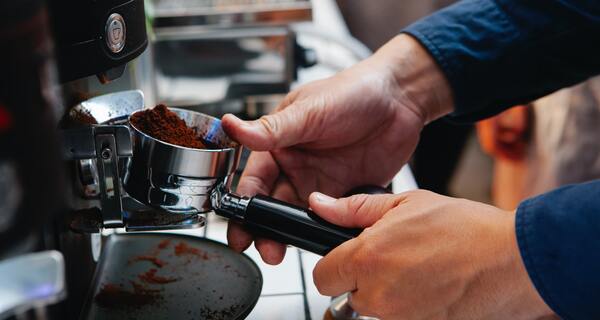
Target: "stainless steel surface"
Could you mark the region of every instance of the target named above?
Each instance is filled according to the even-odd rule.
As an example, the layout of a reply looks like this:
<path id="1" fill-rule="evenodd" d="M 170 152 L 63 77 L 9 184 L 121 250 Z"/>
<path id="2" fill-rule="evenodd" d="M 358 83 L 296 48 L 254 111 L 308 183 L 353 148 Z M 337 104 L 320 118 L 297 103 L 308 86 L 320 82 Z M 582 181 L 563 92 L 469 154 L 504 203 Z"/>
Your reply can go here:
<path id="1" fill-rule="evenodd" d="M 126 231 L 155 231 L 180 230 L 200 228 L 206 225 L 205 219 L 202 215 L 176 214 L 159 211 L 144 211 L 142 212 L 129 212 L 127 218 L 125 227 Z"/>
<path id="2" fill-rule="evenodd" d="M 143 133 L 132 125 L 134 143 L 134 147 L 131 167 L 125 179 L 125 188 L 129 194 L 137 200 L 145 204 L 172 212 L 196 214 L 211 211 L 210 194 L 215 185 L 229 185 L 238 163 L 241 152 L 241 146 L 229 139 L 221 127 L 220 120 L 201 113 L 182 109 L 170 108 L 184 120 L 189 127 L 194 128 L 203 139 L 218 147 L 220 149 L 196 149 L 177 146 L 155 139 Z"/>
<path id="3" fill-rule="evenodd" d="M 143 96 L 140 91 L 127 91 L 100 96 L 84 101 L 71 110 L 69 116 L 76 121 L 81 114 L 102 125 L 89 125 L 79 128 L 63 130 L 65 159 L 74 160 L 76 168 L 73 181 L 75 190 L 79 190 L 80 201 L 74 212 L 74 218 L 70 224 L 72 230 L 85 233 L 99 233 L 101 228 L 125 227 L 128 231 L 166 230 L 196 228 L 204 225 L 204 217 L 187 210 L 182 214 L 170 213 L 145 207 L 127 196 L 121 188 L 122 181 L 128 178 L 132 154 L 132 134 L 128 126 L 112 124 L 117 123 L 126 123 L 130 114 L 143 108 Z M 182 190 L 202 191 L 204 195 L 215 183 L 226 180 L 221 171 L 220 161 L 225 162 L 229 151 L 221 150 L 213 164 L 216 171 L 212 172 L 215 178 L 197 180 L 182 176 L 170 181 L 178 184 Z M 224 134 L 215 128 L 204 133 L 212 140 L 227 146 L 230 142 L 223 140 Z M 189 122 L 207 128 L 212 121 L 196 119 L 192 117 Z M 189 157 L 189 152 L 183 152 L 183 161 L 190 159 L 195 162 L 199 157 Z M 188 173 L 184 169 L 176 172 L 184 175 Z"/>
<path id="4" fill-rule="evenodd" d="M 124 227 L 123 214 L 123 208 L 121 200 L 122 194 L 118 164 L 119 159 L 117 152 L 117 145 L 115 136 L 109 133 L 95 135 L 96 157 L 98 168 L 100 189 L 101 207 L 101 211 L 103 219 L 103 226 L 109 228 Z"/>
<path id="5" fill-rule="evenodd" d="M 211 195 L 211 204 L 213 209 L 220 209 L 222 213 L 231 214 L 226 218 L 230 218 L 236 221 L 244 221 L 245 217 L 246 210 L 250 201 L 250 199 L 246 197 L 242 197 L 228 192 L 224 186 L 217 186 L 214 190 Z"/>
<path id="6" fill-rule="evenodd" d="M 173 230 L 179 230 L 199 228 L 204 226 L 206 220 L 204 216 L 199 214 L 177 213 L 168 212 L 147 207 L 128 197 L 122 198 L 123 210 L 123 226 L 126 231 L 150 231 Z M 70 223 L 69 227 L 72 231 L 83 234 L 98 234 L 110 228 L 120 227 L 117 225 L 107 225 L 99 208 L 94 210 L 93 208 L 74 212 L 74 218 Z"/>
<path id="7" fill-rule="evenodd" d="M 130 90 L 106 94 L 89 99 L 82 102 L 69 111 L 69 116 L 72 118 L 76 118 L 78 113 L 84 113 L 89 115 L 99 124 L 103 124 L 109 122 L 114 122 L 125 119 L 132 113 L 144 108 L 144 94 L 139 90 Z"/>
<path id="8" fill-rule="evenodd" d="M 97 142 L 95 136 L 103 134 L 110 134 L 114 136 L 116 140 L 116 147 L 115 151 L 118 157 L 130 157 L 132 154 L 132 147 L 129 127 L 122 125 L 101 125 L 99 126 L 89 126 L 72 129 L 66 129 L 62 131 L 63 145 L 63 154 L 64 158 L 69 160 L 80 159 L 87 159 L 96 158 L 101 155 L 97 151 L 96 146 Z"/>
<path id="9" fill-rule="evenodd" d="M 4 319 L 12 316 L 17 316 L 30 310 L 53 304 L 65 298 L 66 294 L 65 273 L 65 269 L 63 257 L 58 251 L 43 251 L 45 252 L 32 253 L 23 255 L 13 258 L 0 261 L 0 319 Z"/>
<path id="10" fill-rule="evenodd" d="M 125 122 L 129 114 L 144 107 L 144 97 L 142 92 L 138 90 L 131 90 L 103 95 L 83 101 L 70 110 L 68 116 L 75 123 L 82 115 L 93 122 L 107 125 L 95 126 L 87 125 L 81 128 L 62 130 L 64 153 L 64 159 L 70 161 L 74 168 L 71 181 L 72 192 L 73 198 L 71 204 L 73 210 L 78 211 L 83 209 L 98 208 L 103 211 L 106 219 L 106 225 L 123 226 L 120 207 L 121 180 L 127 171 L 132 152 L 131 135 L 127 126 L 108 124 L 113 123 Z M 115 144 L 110 152 L 114 153 L 111 158 L 115 163 L 110 165 L 111 171 L 116 171 L 118 179 L 110 177 L 111 181 L 107 183 L 107 175 L 97 165 L 104 165 L 107 160 L 102 158 L 102 152 L 107 146 L 98 145 L 97 137 L 109 135 L 106 140 L 114 139 Z M 108 188 L 119 193 L 119 197 L 110 197 L 110 201 L 107 202 L 107 194 L 101 190 L 103 185 L 111 184 L 113 186 Z M 113 203 L 107 207 L 104 203 Z"/>
<path id="11" fill-rule="evenodd" d="M 231 26 L 266 24 L 279 24 L 310 20 L 312 16 L 312 6 L 310 0 L 174 0 L 154 0 L 150 2 L 156 25 L 160 27 L 165 26 L 180 25 Z"/>
<path id="12" fill-rule="evenodd" d="M 125 46 L 126 40 L 126 26 L 125 22 L 123 18 L 120 14 L 116 13 L 112 13 L 108 18 L 106 24 L 105 31 L 106 43 L 111 52 L 118 53 L 122 51 Z"/>
<path id="13" fill-rule="evenodd" d="M 344 294 L 344 295 L 337 297 L 332 300 L 331 305 L 329 310 L 334 320 L 378 320 L 377 318 L 359 315 L 358 313 L 351 308 L 348 302 L 349 300 L 349 294 Z"/>
<path id="14" fill-rule="evenodd" d="M 87 199 L 94 199 L 100 195 L 99 181 L 99 177 L 95 159 L 82 159 L 77 161 L 76 160 L 77 172 L 81 186 L 82 196 Z"/>
<path id="15" fill-rule="evenodd" d="M 230 99 L 241 99 L 250 96 L 287 93 L 295 78 L 297 65 L 295 58 L 296 49 L 294 33 L 287 27 L 236 28 L 207 30 L 200 27 L 181 28 L 156 30 L 156 38 L 152 45 L 156 77 L 157 99 L 173 106 L 187 106 L 219 102 Z"/>
<path id="16" fill-rule="evenodd" d="M 93 283 L 93 287 L 87 300 L 81 319 L 243 319 L 255 305 L 262 288 L 262 276 L 256 264 L 246 256 L 236 253 L 223 244 L 197 237 L 150 233 L 139 234 L 114 234 L 107 239 Z"/>
<path id="17" fill-rule="evenodd" d="M 81 199 L 100 199 L 99 205 L 103 219 L 102 225 L 106 227 L 123 227 L 124 223 L 122 214 L 123 210 L 121 200 L 123 193 L 121 183 L 122 173 L 127 171 L 130 158 L 132 154 L 131 139 L 128 127 L 120 125 L 100 125 L 81 128 L 62 130 L 64 153 L 65 160 L 73 160 L 76 168 L 72 181 Z"/>

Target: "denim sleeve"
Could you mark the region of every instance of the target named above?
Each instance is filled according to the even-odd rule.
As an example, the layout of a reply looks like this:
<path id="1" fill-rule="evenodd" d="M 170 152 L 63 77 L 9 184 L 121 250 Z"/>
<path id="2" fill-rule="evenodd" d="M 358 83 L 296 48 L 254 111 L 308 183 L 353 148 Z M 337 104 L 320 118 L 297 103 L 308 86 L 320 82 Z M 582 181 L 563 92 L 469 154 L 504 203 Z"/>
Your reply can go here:
<path id="1" fill-rule="evenodd" d="M 475 121 L 498 113 L 511 106 L 529 102 L 559 89 L 581 82 L 590 77 L 600 73 L 600 0 L 465 0 L 421 20 L 402 31 L 418 39 L 436 60 L 448 79 L 454 94 L 455 112 L 449 116 L 452 121 L 465 122 Z"/>
<path id="2" fill-rule="evenodd" d="M 517 210 L 516 229 L 519 248 L 528 273 L 536 288 L 546 303 L 563 319 L 600 319 L 600 180 L 591 183 L 568 186 L 538 197 L 523 202 Z"/>

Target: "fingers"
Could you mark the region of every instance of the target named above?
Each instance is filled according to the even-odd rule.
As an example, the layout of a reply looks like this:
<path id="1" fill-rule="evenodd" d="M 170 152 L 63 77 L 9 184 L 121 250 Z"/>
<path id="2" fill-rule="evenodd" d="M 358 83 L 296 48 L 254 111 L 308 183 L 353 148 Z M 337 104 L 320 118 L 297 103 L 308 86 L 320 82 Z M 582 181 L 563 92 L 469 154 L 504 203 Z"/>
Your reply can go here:
<path id="1" fill-rule="evenodd" d="M 276 183 L 279 176 L 279 169 L 277 164 L 269 152 L 253 152 L 250 156 L 244 172 L 236 191 L 243 196 L 251 196 L 258 194 L 272 195 L 285 201 L 289 198 L 293 198 L 293 190 L 289 184 Z M 230 221 L 227 235 L 228 243 L 231 248 L 238 252 L 242 252 L 248 248 L 254 239 L 256 247 L 264 261 L 269 264 L 279 264 L 284 258 L 286 249 L 285 245 L 276 242 L 268 239 L 254 238 L 251 234 L 240 225 Z"/>
<path id="2" fill-rule="evenodd" d="M 367 195 L 363 194 L 337 199 L 315 192 L 309 198 L 310 207 L 322 217 L 332 223 L 346 227 L 358 227 L 365 228 L 371 226 L 389 211 L 397 206 L 407 198 L 403 195 Z M 361 241 L 361 237 L 343 243 L 318 262 L 313 272 L 315 284 L 322 295 L 334 296 L 357 289 L 357 277 L 364 265 L 370 263 L 365 254 L 372 254 L 367 250 L 359 248 Z"/>
<path id="3" fill-rule="evenodd" d="M 237 188 L 237 193 L 243 196 L 253 196 L 257 194 L 270 194 L 279 174 L 279 168 L 269 153 L 263 152 L 253 152 L 250 156 L 247 163 L 246 168 L 241 178 Z M 248 248 L 252 243 L 255 238 L 239 224 L 230 221 L 228 226 L 227 235 L 228 245 L 234 250 L 238 252 L 242 252 Z M 277 260 L 268 255 L 269 261 L 273 261 Z"/>
<path id="4" fill-rule="evenodd" d="M 313 280 L 318 290 L 322 295 L 331 296 L 337 296 L 347 292 L 354 291 L 357 287 L 356 266 L 353 260 L 353 256 L 356 251 L 356 239 L 343 243 L 319 261 L 313 271 Z"/>
<path id="5" fill-rule="evenodd" d="M 275 241 L 263 238 L 257 238 L 255 241 L 255 246 L 259 252 L 263 261 L 269 264 L 274 265 L 281 263 L 285 255 L 286 249 L 286 245 L 279 243 Z M 275 198 L 290 203 L 297 204 L 298 202 L 293 186 L 288 180 L 281 176 L 276 183 L 273 192 L 270 194 Z"/>
<path id="6" fill-rule="evenodd" d="M 320 193 L 316 192 L 310 195 L 309 200 L 310 207 L 320 216 L 331 223 L 345 227 L 354 228 L 365 228 L 371 226 L 390 210 L 394 208 L 404 201 L 406 197 L 402 195 L 372 195 L 360 194 L 345 198 L 336 199 Z"/>
<path id="7" fill-rule="evenodd" d="M 286 247 L 285 245 L 269 239 L 263 238 L 255 238 L 255 246 L 259 252 L 263 261 L 268 264 L 272 265 L 276 265 L 282 262 L 284 257 L 285 257 Z"/>
<path id="8" fill-rule="evenodd" d="M 269 152 L 252 152 L 249 158 L 237 188 L 237 193 L 243 196 L 252 196 L 259 194 L 270 195 L 280 172 L 279 167 Z"/>
<path id="9" fill-rule="evenodd" d="M 222 119 L 222 125 L 227 134 L 236 141 L 254 151 L 268 151 L 293 145 L 303 143 L 306 132 L 311 128 L 306 122 L 309 110 L 299 110 L 299 108 L 289 107 L 270 115 L 264 116 L 257 120 L 253 121 L 244 121 L 230 114 L 225 115 Z"/>
<path id="10" fill-rule="evenodd" d="M 227 239 L 229 247 L 235 251 L 240 253 L 244 251 L 249 247 L 253 240 L 253 236 L 244 229 L 243 226 L 238 223 L 229 220 L 227 232 Z"/>
<path id="11" fill-rule="evenodd" d="M 253 240 L 255 241 L 255 246 L 259 252 L 262 258 L 267 264 L 276 265 L 282 262 L 285 255 L 286 246 L 272 240 L 261 238 L 255 238 L 239 224 L 229 220 L 227 235 L 228 245 L 235 251 L 240 253 L 244 251 L 249 247 Z"/>

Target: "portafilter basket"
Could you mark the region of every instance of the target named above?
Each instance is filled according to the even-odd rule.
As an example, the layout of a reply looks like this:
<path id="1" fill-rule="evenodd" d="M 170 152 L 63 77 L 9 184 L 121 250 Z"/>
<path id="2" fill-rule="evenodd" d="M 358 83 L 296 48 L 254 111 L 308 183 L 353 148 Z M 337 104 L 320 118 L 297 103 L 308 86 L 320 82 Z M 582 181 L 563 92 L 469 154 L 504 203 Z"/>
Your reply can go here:
<path id="1" fill-rule="evenodd" d="M 163 142 L 143 133 L 129 122 L 133 130 L 133 153 L 131 167 L 125 178 L 125 188 L 129 195 L 142 203 L 171 212 L 196 214 L 213 210 L 220 216 L 237 221 L 254 233 L 319 254 L 324 255 L 342 243 L 355 237 L 363 230 L 342 228 L 324 220 L 309 210 L 262 195 L 251 197 L 242 197 L 230 192 L 231 179 L 238 165 L 242 147 L 230 139 L 222 129 L 220 120 L 204 114 L 187 110 L 170 108 L 176 113 L 204 140 L 217 148 L 209 149 L 196 149 L 183 147 Z"/>
<path id="2" fill-rule="evenodd" d="M 217 147 L 212 149 L 197 149 L 178 146 L 158 140 L 142 132 L 130 122 L 133 133 L 133 151 L 132 162 L 128 173 L 125 177 L 125 188 L 129 195 L 142 203 L 171 212 L 195 214 L 211 211 L 210 195 L 214 188 L 221 185 L 229 187 L 233 175 L 238 165 L 241 152 L 241 146 L 230 139 L 222 130 L 219 119 L 197 112 L 181 109 L 169 108 L 185 121 L 188 126 L 195 129 L 198 135 L 209 144 Z M 140 110 L 131 114 L 130 117 L 138 112 L 144 112 Z"/>

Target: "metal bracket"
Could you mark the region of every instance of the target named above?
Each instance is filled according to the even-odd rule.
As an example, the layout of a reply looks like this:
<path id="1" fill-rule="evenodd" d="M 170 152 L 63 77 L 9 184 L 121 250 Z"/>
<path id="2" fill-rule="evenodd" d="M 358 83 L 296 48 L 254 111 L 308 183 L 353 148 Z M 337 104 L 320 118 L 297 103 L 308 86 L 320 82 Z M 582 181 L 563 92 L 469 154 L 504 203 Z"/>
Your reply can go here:
<path id="1" fill-rule="evenodd" d="M 95 137 L 100 134 L 109 134 L 114 135 L 116 142 L 116 155 L 119 157 L 131 157 L 133 153 L 132 148 L 131 134 L 128 126 L 124 125 L 101 125 L 99 126 L 91 126 L 82 128 L 62 130 L 63 146 L 63 156 L 65 160 L 73 160 L 92 159 L 97 158 L 97 154 L 96 141 Z"/>
<path id="2" fill-rule="evenodd" d="M 110 134 L 99 134 L 95 136 L 96 148 L 96 155 L 99 177 L 101 201 L 101 207 L 103 222 L 103 226 L 111 228 L 124 226 L 122 213 L 121 192 L 121 186 L 118 165 L 116 140 L 114 135 Z"/>
<path id="3" fill-rule="evenodd" d="M 141 231 L 182 229 L 203 227 L 206 218 L 198 214 L 178 214 L 162 210 L 149 208 L 128 197 L 122 188 L 121 183 L 123 170 L 128 171 L 127 165 L 119 166 L 121 160 L 132 157 L 132 142 L 129 127 L 122 125 L 100 125 L 82 128 L 63 130 L 64 150 L 64 159 L 78 161 L 92 167 L 87 169 L 92 177 L 83 177 L 82 184 L 91 183 L 95 184 L 94 189 L 99 189 L 100 201 L 100 208 L 89 208 L 76 212 L 70 226 L 73 231 L 84 233 L 98 233 L 103 228 L 117 228 L 124 227 L 128 231 Z M 97 180 L 94 176 L 97 171 Z"/>
<path id="4" fill-rule="evenodd" d="M 122 193 L 121 178 L 119 172 L 119 159 L 132 156 L 132 145 L 130 132 L 128 127 L 123 125 L 103 125 L 76 129 L 63 130 L 64 144 L 64 157 L 68 160 L 87 160 L 94 159 L 98 176 L 97 184 L 98 182 L 101 205 L 102 226 L 110 228 L 121 227 L 125 225 L 123 219 Z"/>

